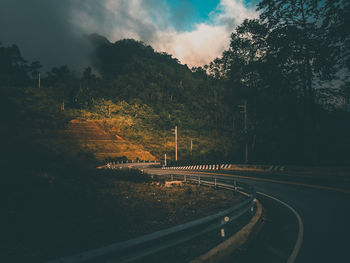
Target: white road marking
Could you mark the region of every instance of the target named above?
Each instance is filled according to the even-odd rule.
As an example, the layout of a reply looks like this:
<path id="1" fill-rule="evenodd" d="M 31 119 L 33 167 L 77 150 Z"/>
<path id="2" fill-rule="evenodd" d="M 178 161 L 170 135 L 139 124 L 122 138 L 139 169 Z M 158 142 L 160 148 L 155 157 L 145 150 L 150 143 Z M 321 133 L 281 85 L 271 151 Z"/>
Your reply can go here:
<path id="1" fill-rule="evenodd" d="M 298 221 L 299 229 L 296 243 L 292 252 L 289 257 L 287 261 L 287 263 L 294 263 L 299 252 L 303 241 L 304 231 L 304 225 L 300 215 L 299 214 L 295 209 L 286 203 L 274 197 L 261 192 L 257 192 L 257 194 L 260 194 L 276 201 L 283 205 L 292 211 L 296 217 Z M 212 175 L 212 173 L 208 173 L 208 175 Z M 191 173 L 195 173 L 195 172 L 191 172 Z M 199 172 L 197 172 L 197 173 L 201 173 Z M 246 178 L 249 179 L 249 177 Z"/>
<path id="2" fill-rule="evenodd" d="M 257 192 L 257 193 L 272 199 L 278 202 L 286 207 L 292 211 L 295 215 L 298 221 L 299 227 L 298 235 L 296 243 L 292 252 L 287 261 L 287 263 L 293 263 L 295 260 L 298 254 L 302 244 L 303 240 L 304 231 L 304 227 L 303 222 L 300 216 L 296 210 L 292 207 L 286 203 L 276 198 L 261 192 Z"/>

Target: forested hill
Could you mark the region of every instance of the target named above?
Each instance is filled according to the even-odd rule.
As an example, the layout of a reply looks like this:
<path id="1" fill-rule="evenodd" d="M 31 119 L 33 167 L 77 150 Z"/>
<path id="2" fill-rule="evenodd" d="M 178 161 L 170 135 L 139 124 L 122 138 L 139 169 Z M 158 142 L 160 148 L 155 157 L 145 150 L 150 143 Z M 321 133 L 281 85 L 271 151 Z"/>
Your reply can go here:
<path id="1" fill-rule="evenodd" d="M 144 145 L 146 149 L 159 158 L 166 152 L 170 158 L 173 154 L 174 142 L 172 131 L 176 124 L 179 128 L 179 150 L 183 157 L 190 156 L 189 147 L 192 138 L 194 147 L 193 156 L 204 156 L 215 149 L 216 139 L 212 137 L 215 121 L 214 100 L 214 86 L 210 84 L 210 79 L 203 69 L 199 68 L 191 70 L 169 54 L 155 52 L 152 47 L 131 39 L 126 39 L 111 43 L 105 38 L 96 34 L 89 37 L 89 41 L 95 46 L 95 50 L 91 57 L 91 65 L 85 68 L 81 73 L 72 71 L 66 66 L 52 68 L 49 72 L 41 74 L 39 87 L 39 74 L 41 67 L 39 62 L 30 63 L 23 58 L 18 46 L 0 47 L 2 61 L 1 70 L 1 89 L 4 109 L 9 107 L 15 110 L 7 114 L 8 119 L 13 119 L 15 126 L 20 127 L 24 137 L 35 139 L 49 129 L 63 128 L 67 122 L 73 119 L 103 121 L 106 133 L 112 130 L 135 144 Z M 125 153 L 121 152 L 120 157 Z"/>
<path id="2" fill-rule="evenodd" d="M 154 105 L 159 103 L 178 102 L 184 103 L 192 101 L 194 95 L 201 96 L 197 92 L 204 93 L 203 89 L 196 89 L 200 83 L 205 86 L 206 74 L 195 74 L 185 65 L 180 64 L 177 59 L 166 53 L 159 53 L 154 51 L 153 48 L 133 39 L 126 39 L 111 43 L 106 39 L 95 34 L 90 36 L 90 41 L 96 45 L 96 48 L 92 58 L 92 62 L 94 69 L 98 71 L 104 79 L 105 83 L 103 91 L 107 97 L 128 100 L 139 99 L 145 103 L 150 103 Z"/>

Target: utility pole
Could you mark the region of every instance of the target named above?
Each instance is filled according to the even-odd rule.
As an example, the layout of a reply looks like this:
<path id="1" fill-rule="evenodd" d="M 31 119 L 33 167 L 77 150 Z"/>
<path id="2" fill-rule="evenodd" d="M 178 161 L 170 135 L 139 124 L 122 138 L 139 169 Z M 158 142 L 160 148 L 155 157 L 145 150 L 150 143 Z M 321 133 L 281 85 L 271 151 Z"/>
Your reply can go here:
<path id="1" fill-rule="evenodd" d="M 175 128 L 176 129 L 170 129 L 174 132 L 175 136 L 175 161 L 179 160 L 178 159 L 177 150 L 177 140 L 178 130 L 176 125 Z"/>
<path id="2" fill-rule="evenodd" d="M 247 120 L 248 122 L 247 109 L 247 100 L 244 100 L 243 105 L 239 105 L 240 108 L 243 108 L 243 113 L 242 111 L 240 112 L 244 114 L 244 132 L 246 137 L 245 150 L 245 163 L 248 163 L 248 137 L 247 135 L 248 131 L 248 127 Z"/>
<path id="3" fill-rule="evenodd" d="M 191 139 L 190 149 L 191 151 L 191 155 L 192 157 L 193 144 L 193 140 Z"/>
<path id="4" fill-rule="evenodd" d="M 40 83 L 41 85 L 40 80 L 41 82 L 40 77 L 40 71 L 38 74 L 38 88 L 40 88 Z"/>
<path id="5" fill-rule="evenodd" d="M 247 100 L 244 100 L 244 126 L 246 137 L 247 135 L 247 116 L 248 118 L 247 113 Z M 248 163 L 248 138 L 246 138 L 245 151 L 245 163 Z"/>
<path id="6" fill-rule="evenodd" d="M 178 160 L 177 149 L 177 134 L 178 136 L 177 126 L 175 126 L 175 160 L 177 161 Z"/>

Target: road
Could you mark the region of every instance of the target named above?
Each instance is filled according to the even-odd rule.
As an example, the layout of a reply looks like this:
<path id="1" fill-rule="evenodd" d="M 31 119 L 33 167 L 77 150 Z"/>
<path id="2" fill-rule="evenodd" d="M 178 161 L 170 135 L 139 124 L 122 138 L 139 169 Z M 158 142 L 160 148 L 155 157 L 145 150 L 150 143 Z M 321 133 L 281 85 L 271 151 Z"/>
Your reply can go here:
<path id="1" fill-rule="evenodd" d="M 234 256 L 235 262 L 254 262 L 258 260 L 262 262 L 287 262 L 291 257 L 292 251 L 296 252 L 296 262 L 350 262 L 349 250 L 350 246 L 350 192 L 348 186 L 349 182 L 342 179 L 323 178 L 298 176 L 294 177 L 281 175 L 249 173 L 229 171 L 191 172 L 203 176 L 215 176 L 231 180 L 235 178 L 240 181 L 248 183 L 254 186 L 257 192 L 261 193 L 258 198 L 266 209 L 266 223 L 257 237 L 243 252 Z M 147 171 L 158 174 L 170 171 L 152 169 Z M 177 171 L 171 173 L 189 173 L 190 171 Z M 295 209 L 295 213 L 289 209 L 286 204 Z M 298 220 L 296 214 L 300 216 L 300 223 Z M 296 247 L 300 244 L 300 249 Z"/>

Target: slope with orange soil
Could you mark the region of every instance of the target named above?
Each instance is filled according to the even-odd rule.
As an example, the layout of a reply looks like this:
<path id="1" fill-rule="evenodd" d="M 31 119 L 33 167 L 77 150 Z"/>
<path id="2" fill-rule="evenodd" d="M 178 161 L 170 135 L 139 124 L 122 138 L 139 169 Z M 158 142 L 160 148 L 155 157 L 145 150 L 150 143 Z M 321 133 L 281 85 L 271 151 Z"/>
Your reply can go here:
<path id="1" fill-rule="evenodd" d="M 100 120 L 89 120 L 85 121 L 79 120 L 71 120 L 67 125 L 65 129 L 57 131 L 54 134 L 50 139 L 46 139 L 48 144 L 57 151 L 69 152 L 75 154 L 79 152 L 89 153 L 93 154 L 96 159 L 100 161 L 109 158 L 125 157 L 130 160 L 134 160 L 138 159 L 143 160 L 155 160 L 154 156 L 144 149 L 141 145 L 137 145 L 126 140 L 114 133 L 110 133 L 103 130 L 99 124 Z"/>

